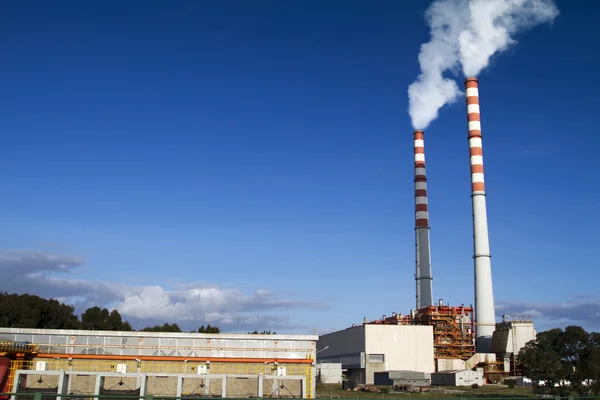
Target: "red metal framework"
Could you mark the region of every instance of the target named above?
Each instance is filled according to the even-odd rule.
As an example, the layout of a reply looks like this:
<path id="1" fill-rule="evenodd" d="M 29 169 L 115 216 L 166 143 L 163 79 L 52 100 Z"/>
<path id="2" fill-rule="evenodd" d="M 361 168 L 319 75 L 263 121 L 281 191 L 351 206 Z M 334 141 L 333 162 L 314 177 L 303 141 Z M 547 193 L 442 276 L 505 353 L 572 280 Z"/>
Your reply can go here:
<path id="1" fill-rule="evenodd" d="M 398 314 L 394 312 L 391 316 L 388 317 L 384 314 L 381 319 L 376 320 L 367 322 L 366 317 L 362 324 L 375 325 L 413 325 L 413 319 L 411 315 Z"/>

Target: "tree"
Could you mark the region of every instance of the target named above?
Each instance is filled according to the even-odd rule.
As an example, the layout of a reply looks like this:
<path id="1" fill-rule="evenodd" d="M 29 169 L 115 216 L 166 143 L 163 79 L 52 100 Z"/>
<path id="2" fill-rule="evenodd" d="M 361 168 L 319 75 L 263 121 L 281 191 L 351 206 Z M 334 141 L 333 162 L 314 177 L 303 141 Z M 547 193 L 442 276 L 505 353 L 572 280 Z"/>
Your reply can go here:
<path id="1" fill-rule="evenodd" d="M 519 362 L 522 366 L 526 376 L 534 381 L 544 381 L 545 385 L 536 388 L 538 392 L 542 392 L 547 391 L 553 393 L 557 390 L 554 388 L 558 385 L 560 393 L 564 391 L 564 382 L 568 379 L 569 371 L 568 365 L 562 360 L 558 350 L 560 341 L 560 337 L 563 333 L 561 329 L 555 329 L 548 331 L 539 333 L 535 340 L 528 342 L 520 351 L 518 357 Z"/>
<path id="2" fill-rule="evenodd" d="M 163 325 L 156 325 L 149 327 L 142 328 L 141 331 L 146 332 L 181 332 L 181 330 L 179 326 L 175 323 L 171 324 L 165 322 Z"/>
<path id="3" fill-rule="evenodd" d="M 96 306 L 87 309 L 81 316 L 82 329 L 97 330 L 108 330 L 108 325 L 107 320 L 109 316 L 109 312 L 107 308 L 102 309 Z"/>
<path id="4" fill-rule="evenodd" d="M 44 299 L 38 296 L 26 294 L 9 294 L 5 292 L 0 292 L 0 327 L 28 328 L 45 329 L 74 329 L 79 327 L 79 320 L 76 314 L 74 314 L 74 307 L 69 305 L 64 304 L 54 299 Z"/>
<path id="5" fill-rule="evenodd" d="M 123 331 L 132 331 L 131 325 L 127 322 L 123 322 L 121 315 L 116 309 L 109 312 L 108 308 L 101 308 L 96 306 L 87 309 L 81 316 L 81 325 L 83 329 L 98 330 Z"/>
<path id="6" fill-rule="evenodd" d="M 109 315 L 106 320 L 107 329 L 115 331 L 131 331 L 132 329 L 131 325 L 127 321 L 123 322 L 120 313 L 115 308 Z"/>
<path id="7" fill-rule="evenodd" d="M 600 333 L 589 333 L 579 326 L 569 326 L 563 330 L 558 328 L 539 333 L 535 340 L 531 341 L 519 352 L 518 359 L 522 366 L 526 376 L 535 381 L 545 381 L 545 385 L 536 387 L 537 392 L 547 392 L 563 396 L 568 394 L 570 389 L 576 390 L 582 396 L 600 393 Z"/>
<path id="8" fill-rule="evenodd" d="M 110 312 L 106 308 L 90 307 L 81 315 L 81 321 L 75 313 L 75 308 L 71 305 L 64 304 L 54 299 L 45 299 L 38 296 L 27 294 L 10 294 L 0 291 L 0 327 L 48 329 L 83 329 L 132 331 L 132 326 L 124 320 L 116 309 Z"/>
<path id="9" fill-rule="evenodd" d="M 220 329 L 216 326 L 211 326 L 209 323 L 205 328 L 203 324 L 198 330 L 198 333 L 220 333 Z"/>
<path id="10" fill-rule="evenodd" d="M 585 359 L 589 344 L 589 335 L 582 327 L 576 326 L 567 326 L 560 338 L 559 345 L 559 353 L 563 361 L 569 365 L 569 380 L 571 383 L 571 387 L 582 395 L 586 395 L 589 385 L 584 384 L 587 381 Z"/>

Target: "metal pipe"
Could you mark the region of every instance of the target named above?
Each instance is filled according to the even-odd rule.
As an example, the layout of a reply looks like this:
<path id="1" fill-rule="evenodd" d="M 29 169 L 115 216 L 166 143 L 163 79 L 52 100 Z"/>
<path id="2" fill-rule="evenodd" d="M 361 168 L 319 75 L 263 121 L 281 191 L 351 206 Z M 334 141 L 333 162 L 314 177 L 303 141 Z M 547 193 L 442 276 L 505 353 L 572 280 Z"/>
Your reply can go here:
<path id="1" fill-rule="evenodd" d="M 414 132 L 414 171 L 415 175 L 414 179 L 415 199 L 415 220 L 416 270 L 415 276 L 416 284 L 416 310 L 433 305 L 432 284 L 430 244 L 430 232 L 428 214 L 427 185 L 424 148 L 424 133 L 421 129 Z"/>
<path id="2" fill-rule="evenodd" d="M 489 353 L 491 348 L 491 341 L 495 326 L 495 314 L 488 229 L 482 148 L 482 142 L 479 97 L 478 82 L 477 78 L 472 77 L 465 80 L 468 128 L 468 136 L 470 151 L 473 222 L 474 264 L 475 308 L 476 348 L 478 353 Z"/>

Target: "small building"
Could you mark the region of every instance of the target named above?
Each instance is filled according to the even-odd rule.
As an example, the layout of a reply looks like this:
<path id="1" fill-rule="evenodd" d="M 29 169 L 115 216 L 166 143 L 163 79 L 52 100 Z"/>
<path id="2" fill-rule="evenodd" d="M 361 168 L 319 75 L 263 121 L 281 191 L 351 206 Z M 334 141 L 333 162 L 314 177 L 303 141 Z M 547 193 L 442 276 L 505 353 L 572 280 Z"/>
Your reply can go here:
<path id="1" fill-rule="evenodd" d="M 332 333 L 321 335 L 317 343 L 317 363 L 336 362 L 342 364 L 342 368 L 346 371 L 346 378 L 358 384 L 374 384 L 374 373 L 386 371 L 415 371 L 425 373 L 435 372 L 433 338 L 433 326 L 403 325 L 363 324 Z"/>
<path id="2" fill-rule="evenodd" d="M 343 379 L 342 376 L 342 363 L 320 363 L 316 365 L 317 371 L 317 382 L 325 384 L 341 384 Z"/>
<path id="3" fill-rule="evenodd" d="M 482 370 L 459 370 L 455 371 L 444 371 L 431 374 L 431 386 L 469 386 L 476 384 L 480 386 L 484 383 Z"/>
<path id="4" fill-rule="evenodd" d="M 420 387 L 429 386 L 431 382 L 431 374 L 417 371 L 386 371 L 382 372 L 374 372 L 374 384 L 380 386 L 390 386 L 397 387 L 406 385 Z"/>

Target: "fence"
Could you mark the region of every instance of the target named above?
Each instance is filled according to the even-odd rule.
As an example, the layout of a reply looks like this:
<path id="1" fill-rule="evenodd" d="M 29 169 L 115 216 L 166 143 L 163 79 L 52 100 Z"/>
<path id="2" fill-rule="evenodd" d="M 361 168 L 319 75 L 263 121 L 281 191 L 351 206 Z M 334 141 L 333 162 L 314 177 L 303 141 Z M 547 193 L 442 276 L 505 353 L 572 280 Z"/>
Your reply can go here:
<path id="1" fill-rule="evenodd" d="M 239 400 L 241 397 L 197 396 L 160 396 L 148 395 L 144 396 L 116 395 L 110 395 L 106 394 L 98 395 L 67 394 L 57 395 L 56 393 L 40 392 L 18 392 L 14 393 L 0 393 L 0 399 L 17 400 L 197 400 L 209 398 L 219 398 L 222 400 Z M 346 398 L 342 397 L 336 399 L 341 400 L 347 399 L 358 400 L 379 400 L 383 399 L 422 400 L 428 398 L 438 400 L 488 400 L 492 398 L 495 400 L 530 400 L 533 398 L 542 398 L 552 400 L 600 400 L 600 396 L 590 396 L 586 397 L 578 396 L 567 396 L 569 397 L 553 396 L 518 397 L 502 396 L 478 396 L 458 395 L 454 397 L 436 397 L 424 396 L 412 397 L 404 395 L 399 395 L 390 394 L 381 396 L 350 397 Z M 299 399 L 297 397 L 272 397 L 281 400 Z M 248 400 L 261 400 L 265 398 L 251 397 L 242 397 Z"/>

